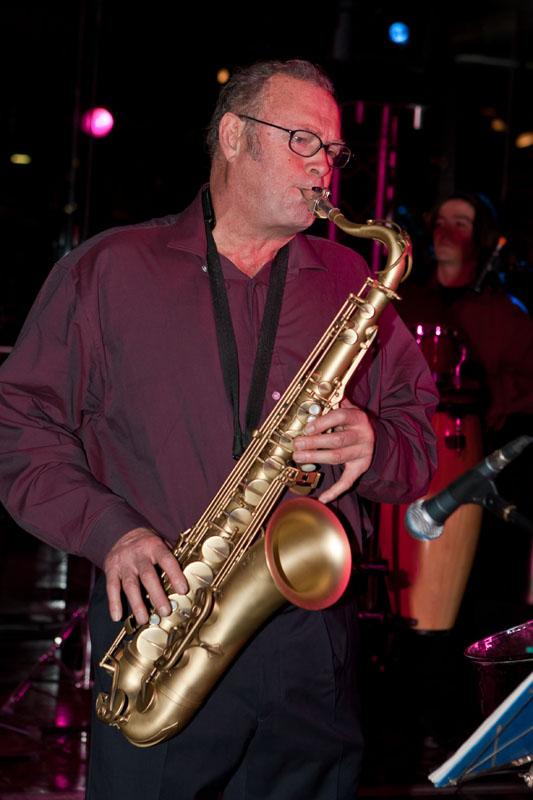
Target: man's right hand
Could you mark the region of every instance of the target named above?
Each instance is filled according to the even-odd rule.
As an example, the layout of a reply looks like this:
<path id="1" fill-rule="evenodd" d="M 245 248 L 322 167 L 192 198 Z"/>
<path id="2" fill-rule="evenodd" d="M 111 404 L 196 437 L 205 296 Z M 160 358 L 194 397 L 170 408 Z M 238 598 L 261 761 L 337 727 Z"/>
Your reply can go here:
<path id="1" fill-rule="evenodd" d="M 147 591 L 154 606 L 162 617 L 170 613 L 170 603 L 155 568 L 156 564 L 165 572 L 176 592 L 184 595 L 188 590 L 187 582 L 174 555 L 167 544 L 151 529 L 140 527 L 128 532 L 119 539 L 109 551 L 104 562 L 104 566 L 110 614 L 113 621 L 119 621 L 122 617 L 121 588 L 125 594 L 138 624 L 145 624 L 149 618 L 141 590 L 141 586 Z"/>

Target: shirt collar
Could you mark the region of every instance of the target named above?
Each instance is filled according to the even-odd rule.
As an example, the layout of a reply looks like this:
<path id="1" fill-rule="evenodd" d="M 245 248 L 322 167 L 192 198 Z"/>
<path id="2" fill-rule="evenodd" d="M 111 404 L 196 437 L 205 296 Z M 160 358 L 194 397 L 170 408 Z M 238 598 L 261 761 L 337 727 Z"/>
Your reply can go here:
<path id="1" fill-rule="evenodd" d="M 179 215 L 174 224 L 174 233 L 168 244 L 168 247 L 194 254 L 205 260 L 207 247 L 201 200 L 201 189 L 191 204 Z M 327 271 L 327 267 L 314 248 L 309 237 L 303 234 L 297 234 L 290 244 L 288 270 L 289 274 L 296 274 L 302 269 L 318 269 Z"/>

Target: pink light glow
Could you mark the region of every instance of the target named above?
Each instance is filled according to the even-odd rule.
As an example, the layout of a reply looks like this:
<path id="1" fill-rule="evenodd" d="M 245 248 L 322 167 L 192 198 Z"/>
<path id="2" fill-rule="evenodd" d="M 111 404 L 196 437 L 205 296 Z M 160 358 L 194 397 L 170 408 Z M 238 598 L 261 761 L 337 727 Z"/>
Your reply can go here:
<path id="1" fill-rule="evenodd" d="M 59 773 L 55 773 L 53 782 L 54 788 L 57 788 L 61 790 L 66 790 L 70 788 L 70 782 L 68 778 L 65 774 Z"/>
<path id="2" fill-rule="evenodd" d="M 73 723 L 73 711 L 70 705 L 64 701 L 59 700 L 56 707 L 55 714 L 55 724 L 57 728 L 62 728 L 71 726 Z"/>
<path id="3" fill-rule="evenodd" d="M 107 109 L 99 107 L 87 111 L 82 115 L 81 126 L 82 131 L 88 135 L 99 138 L 103 137 L 109 134 L 113 127 L 114 123 L 113 117 Z"/>

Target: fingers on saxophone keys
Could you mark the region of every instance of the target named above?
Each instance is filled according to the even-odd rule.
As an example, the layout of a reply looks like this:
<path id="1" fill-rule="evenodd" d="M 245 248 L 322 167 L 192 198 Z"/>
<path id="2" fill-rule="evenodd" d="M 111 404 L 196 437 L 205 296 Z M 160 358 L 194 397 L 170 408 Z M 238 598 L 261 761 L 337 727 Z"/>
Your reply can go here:
<path id="1" fill-rule="evenodd" d="M 339 464 L 344 463 L 347 459 L 346 453 L 341 449 L 333 449 L 325 448 L 322 444 L 321 448 L 294 451 L 293 460 L 298 464 L 316 463 L 323 464 Z"/>
<path id="2" fill-rule="evenodd" d="M 122 578 L 122 588 L 127 598 L 132 612 L 138 624 L 145 624 L 148 620 L 148 613 L 142 596 L 138 578 L 134 574 Z M 148 584 L 150 583 L 146 578 L 143 584 L 149 592 Z M 156 601 L 154 598 L 154 605 Z"/>
<path id="3" fill-rule="evenodd" d="M 335 432 L 327 433 L 311 436 L 300 437 L 294 440 L 294 449 L 293 458 L 296 463 L 305 463 L 309 461 L 317 461 L 320 463 L 331 463 L 336 464 L 341 463 L 347 460 L 346 448 L 352 444 L 344 432 L 339 431 Z"/>
<path id="4" fill-rule="evenodd" d="M 160 557 L 159 562 L 163 570 L 164 570 L 174 589 L 178 594 L 185 595 L 189 590 L 189 585 L 180 567 L 178 562 L 172 553 L 167 551 Z"/>

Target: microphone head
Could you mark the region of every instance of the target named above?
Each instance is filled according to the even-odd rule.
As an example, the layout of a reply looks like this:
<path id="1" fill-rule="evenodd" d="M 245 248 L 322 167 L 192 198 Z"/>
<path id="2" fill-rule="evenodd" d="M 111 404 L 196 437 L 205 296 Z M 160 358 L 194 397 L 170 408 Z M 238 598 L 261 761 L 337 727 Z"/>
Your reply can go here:
<path id="1" fill-rule="evenodd" d="M 405 524 L 408 531 L 412 537 L 420 541 L 429 541 L 437 538 L 442 534 L 444 526 L 436 522 L 427 512 L 423 500 L 418 500 L 410 505 L 407 510 L 405 516 Z"/>

